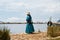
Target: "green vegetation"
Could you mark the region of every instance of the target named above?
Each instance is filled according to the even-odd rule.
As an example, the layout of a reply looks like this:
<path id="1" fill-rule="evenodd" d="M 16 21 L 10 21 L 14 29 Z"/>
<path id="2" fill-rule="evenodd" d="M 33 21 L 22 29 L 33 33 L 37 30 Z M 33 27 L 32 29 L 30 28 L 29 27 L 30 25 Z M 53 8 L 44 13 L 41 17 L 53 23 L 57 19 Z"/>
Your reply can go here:
<path id="1" fill-rule="evenodd" d="M 0 30 L 0 40 L 10 40 L 10 36 L 9 33 L 11 31 L 5 28 L 1 29 Z"/>

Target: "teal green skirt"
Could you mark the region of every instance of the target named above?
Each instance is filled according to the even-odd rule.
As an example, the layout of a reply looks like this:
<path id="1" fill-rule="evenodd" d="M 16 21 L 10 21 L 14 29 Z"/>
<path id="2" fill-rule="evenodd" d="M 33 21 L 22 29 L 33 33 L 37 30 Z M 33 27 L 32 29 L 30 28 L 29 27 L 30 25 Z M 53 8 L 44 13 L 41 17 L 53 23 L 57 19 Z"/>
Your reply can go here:
<path id="1" fill-rule="evenodd" d="M 33 24 L 31 24 L 27 23 L 26 27 L 26 31 L 25 32 L 29 34 L 34 32 L 34 29 Z"/>

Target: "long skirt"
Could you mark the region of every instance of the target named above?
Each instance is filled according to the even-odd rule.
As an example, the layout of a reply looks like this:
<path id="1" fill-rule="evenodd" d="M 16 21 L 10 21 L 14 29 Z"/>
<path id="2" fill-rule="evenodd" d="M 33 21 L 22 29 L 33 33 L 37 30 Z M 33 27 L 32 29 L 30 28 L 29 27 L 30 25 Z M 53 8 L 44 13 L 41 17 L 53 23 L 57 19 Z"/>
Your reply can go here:
<path id="1" fill-rule="evenodd" d="M 26 27 L 26 31 L 25 32 L 29 34 L 33 33 L 34 31 L 34 29 L 33 24 L 31 24 L 27 23 Z"/>

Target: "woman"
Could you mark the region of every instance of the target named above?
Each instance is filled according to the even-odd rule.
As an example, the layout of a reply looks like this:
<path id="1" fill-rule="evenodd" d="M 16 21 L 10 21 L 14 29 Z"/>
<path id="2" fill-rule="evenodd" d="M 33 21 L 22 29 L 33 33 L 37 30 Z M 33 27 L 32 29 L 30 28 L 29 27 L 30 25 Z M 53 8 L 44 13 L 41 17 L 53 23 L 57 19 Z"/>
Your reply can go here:
<path id="1" fill-rule="evenodd" d="M 27 16 L 26 20 L 27 22 L 26 29 L 26 33 L 30 34 L 34 32 L 34 26 L 33 28 L 32 18 L 29 11 L 28 13 L 27 11 Z"/>

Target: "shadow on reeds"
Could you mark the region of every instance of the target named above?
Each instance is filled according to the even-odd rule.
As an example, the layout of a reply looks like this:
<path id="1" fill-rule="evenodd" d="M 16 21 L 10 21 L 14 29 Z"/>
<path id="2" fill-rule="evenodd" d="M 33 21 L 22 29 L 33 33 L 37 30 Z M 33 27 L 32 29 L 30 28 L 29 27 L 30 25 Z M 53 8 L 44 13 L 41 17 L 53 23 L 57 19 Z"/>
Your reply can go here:
<path id="1" fill-rule="evenodd" d="M 60 40 L 60 38 L 55 38 L 57 39 L 46 39 L 49 40 Z"/>
<path id="2" fill-rule="evenodd" d="M 4 27 L 2 30 L 0 27 L 0 40 L 10 40 L 10 33 L 9 35 L 10 31 L 10 30 Z"/>
<path id="3" fill-rule="evenodd" d="M 56 24 L 52 26 L 48 26 L 47 35 L 47 36 L 51 38 L 47 39 L 48 40 L 60 40 L 60 36 L 59 38 L 60 34 L 60 24 L 56 25 Z"/>

